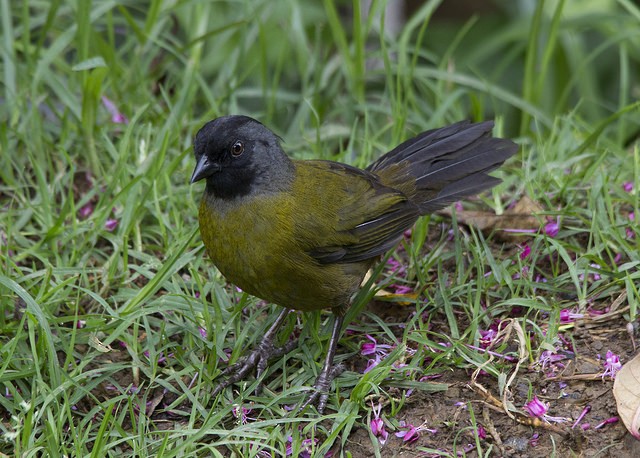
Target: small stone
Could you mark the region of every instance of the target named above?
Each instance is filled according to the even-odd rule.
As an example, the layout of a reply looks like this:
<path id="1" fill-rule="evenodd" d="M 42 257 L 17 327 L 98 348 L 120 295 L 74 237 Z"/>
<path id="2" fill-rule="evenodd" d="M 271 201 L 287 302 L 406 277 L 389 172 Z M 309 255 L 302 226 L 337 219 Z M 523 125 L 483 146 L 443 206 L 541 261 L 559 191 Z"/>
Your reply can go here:
<path id="1" fill-rule="evenodd" d="M 582 363 L 578 365 L 578 371 L 581 373 L 597 373 L 601 371 L 602 369 L 601 367 L 594 364 L 588 361 L 582 361 Z"/>
<path id="2" fill-rule="evenodd" d="M 518 452 L 522 452 L 526 451 L 529 445 L 529 440 L 525 438 L 519 437 L 509 437 L 504 441 L 504 445 L 513 449 Z"/>
<path id="3" fill-rule="evenodd" d="M 447 398 L 450 398 L 457 399 L 461 398 L 461 392 L 459 388 L 453 387 L 451 387 L 444 393 Z"/>

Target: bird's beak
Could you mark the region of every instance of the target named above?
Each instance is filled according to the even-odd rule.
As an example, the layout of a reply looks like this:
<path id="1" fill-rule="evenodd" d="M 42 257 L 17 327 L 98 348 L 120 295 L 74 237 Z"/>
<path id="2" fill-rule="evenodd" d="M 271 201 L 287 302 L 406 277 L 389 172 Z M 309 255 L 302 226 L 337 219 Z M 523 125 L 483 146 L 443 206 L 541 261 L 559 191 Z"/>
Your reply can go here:
<path id="1" fill-rule="evenodd" d="M 216 163 L 209 161 L 208 157 L 203 154 L 198 161 L 191 177 L 190 183 L 192 184 L 210 176 L 216 172 L 220 170 L 220 166 Z"/>

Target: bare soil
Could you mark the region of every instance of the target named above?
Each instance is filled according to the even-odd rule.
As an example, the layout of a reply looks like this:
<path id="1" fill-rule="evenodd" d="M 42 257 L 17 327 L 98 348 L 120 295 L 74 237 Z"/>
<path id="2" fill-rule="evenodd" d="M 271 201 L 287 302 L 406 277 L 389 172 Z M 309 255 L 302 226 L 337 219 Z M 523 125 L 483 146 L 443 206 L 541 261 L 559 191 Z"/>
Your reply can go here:
<path id="1" fill-rule="evenodd" d="M 617 416 L 616 403 L 612 393 L 613 381 L 598 376 L 603 364 L 598 360 L 609 350 L 618 354 L 623 363 L 633 358 L 636 354 L 630 337 L 625 328 L 627 322 L 621 318 L 606 322 L 606 326 L 589 329 L 575 328 L 571 335 L 576 355 L 555 378 L 549 378 L 540 370 L 521 368 L 510 386 L 511 401 L 515 407 L 521 407 L 527 402 L 529 392 L 536 393 L 541 400 L 550 405 L 548 415 L 569 418 L 566 422 L 548 423 L 522 415 L 509 416 L 502 406 L 496 379 L 489 376 L 478 376 L 474 390 L 471 374 L 462 369 L 447 372 L 437 381 L 449 384 L 448 391 L 435 393 L 414 393 L 397 418 L 413 425 L 425 424 L 437 433 L 422 432 L 416 442 L 407 444 L 392 433 L 381 450 L 382 457 L 419 456 L 479 456 L 468 406 L 470 402 L 475 419 L 486 431 L 486 437 L 479 440 L 484 455 L 506 457 L 640 457 L 640 442 L 632 437 L 621 422 L 601 424 L 606 420 Z M 364 428 L 353 433 L 347 448 L 354 458 L 373 457 L 370 435 Z M 573 424 L 587 405 L 592 408 L 573 429 Z"/>

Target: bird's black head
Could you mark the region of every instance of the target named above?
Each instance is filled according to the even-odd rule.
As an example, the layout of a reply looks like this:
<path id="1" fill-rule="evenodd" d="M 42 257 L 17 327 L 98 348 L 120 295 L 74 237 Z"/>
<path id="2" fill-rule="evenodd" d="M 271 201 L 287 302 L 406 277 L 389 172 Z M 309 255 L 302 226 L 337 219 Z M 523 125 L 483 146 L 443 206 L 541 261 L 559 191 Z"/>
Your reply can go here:
<path id="1" fill-rule="evenodd" d="M 215 197 L 225 199 L 260 193 L 277 191 L 288 187 L 293 180 L 293 165 L 280 146 L 278 137 L 261 123 L 249 117 L 232 115 L 218 118 L 207 123 L 197 132 L 194 143 L 194 151 L 197 163 L 191 178 L 191 184 L 203 179 L 207 180 L 207 192 L 212 192 Z"/>

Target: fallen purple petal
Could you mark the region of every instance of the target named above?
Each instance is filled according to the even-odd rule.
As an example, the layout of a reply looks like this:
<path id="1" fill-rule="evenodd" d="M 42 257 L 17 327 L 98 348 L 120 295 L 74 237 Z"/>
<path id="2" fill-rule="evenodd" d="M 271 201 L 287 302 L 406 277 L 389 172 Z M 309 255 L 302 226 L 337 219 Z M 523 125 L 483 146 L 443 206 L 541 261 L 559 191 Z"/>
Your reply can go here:
<path id="1" fill-rule="evenodd" d="M 529 416 L 542 419 L 547 412 L 549 407 L 548 404 L 541 401 L 535 395 L 534 398 L 526 404 L 525 403 L 524 408 L 527 412 Z"/>
<path id="2" fill-rule="evenodd" d="M 392 284 L 391 286 L 394 290 L 394 293 L 400 295 L 405 295 L 409 294 L 413 292 L 413 288 L 409 286 Z"/>
<path id="3" fill-rule="evenodd" d="M 622 368 L 622 364 L 618 355 L 614 353 L 609 350 L 606 354 L 604 365 L 604 370 L 602 374 L 602 379 L 608 376 L 613 380 L 614 380 L 618 371 Z"/>
<path id="4" fill-rule="evenodd" d="M 618 422 L 620 418 L 616 417 L 612 417 L 605 420 L 594 427 L 594 429 L 600 429 L 609 424 L 613 424 Z"/>
<path id="5" fill-rule="evenodd" d="M 117 219 L 109 218 L 105 223 L 105 229 L 110 232 L 112 232 L 118 225 L 118 221 Z"/>
<path id="6" fill-rule="evenodd" d="M 538 231 L 535 229 L 510 229 L 506 228 L 508 229 L 502 229 L 503 232 L 512 233 L 535 233 Z"/>
<path id="7" fill-rule="evenodd" d="M 531 253 L 531 249 L 529 245 L 524 245 L 520 254 L 520 259 L 523 260 L 527 258 L 530 254 Z"/>
<path id="8" fill-rule="evenodd" d="M 375 354 L 381 357 L 385 357 L 394 346 L 395 345 L 383 344 L 378 344 L 375 338 L 369 335 L 365 336 L 372 342 L 369 344 L 363 344 L 364 348 L 367 345 L 372 345 L 372 347 L 367 347 L 362 349 L 364 351 L 368 351 L 368 353 L 360 352 L 364 355 Z"/>
<path id="9" fill-rule="evenodd" d="M 419 431 L 412 425 L 407 425 L 410 427 L 406 430 L 400 431 L 395 433 L 395 436 L 403 439 L 404 442 L 408 443 L 412 443 L 418 440 L 419 436 Z"/>
<path id="10" fill-rule="evenodd" d="M 579 416 L 577 418 L 572 427 L 572 429 L 575 429 L 576 427 L 590 411 L 591 410 L 591 406 L 590 405 L 586 405 Z"/>
<path id="11" fill-rule="evenodd" d="M 406 267 L 401 264 L 400 262 L 393 258 L 389 258 L 386 263 L 389 268 L 390 272 L 401 276 L 406 272 Z"/>
<path id="12" fill-rule="evenodd" d="M 541 401 L 535 395 L 534 398 L 523 407 L 531 417 L 538 418 L 542 420 L 547 423 L 559 423 L 568 421 L 570 419 L 563 417 L 558 417 L 547 415 L 547 412 L 549 408 L 548 404 Z"/>
<path id="13" fill-rule="evenodd" d="M 590 308 L 587 309 L 588 314 L 593 317 L 594 316 L 598 316 L 606 314 L 604 313 L 609 313 L 609 309 L 607 306 L 605 309 L 601 310 L 595 309 L 590 307 Z"/>
<path id="14" fill-rule="evenodd" d="M 367 335 L 364 336 L 372 342 L 366 342 L 361 345 L 361 355 L 365 356 L 368 355 L 374 354 L 376 353 L 376 349 L 377 343 L 376 339 L 371 336 L 367 334 Z"/>
<path id="15" fill-rule="evenodd" d="M 425 431 L 433 434 L 437 434 L 437 429 L 429 428 L 426 426 L 426 422 L 421 425 L 416 427 L 411 424 L 407 424 L 403 421 L 399 422 L 400 427 L 406 427 L 407 429 L 395 433 L 395 436 L 403 439 L 404 442 L 408 443 L 412 443 L 418 440 L 420 436 L 420 432 Z"/>
<path id="16" fill-rule="evenodd" d="M 494 329 L 489 329 L 487 330 L 479 330 L 480 338 L 479 343 L 482 348 L 486 348 L 491 346 L 497 343 L 496 339 L 499 333 Z"/>
<path id="17" fill-rule="evenodd" d="M 254 421 L 257 419 L 255 418 L 247 416 L 251 413 L 252 409 L 246 408 L 239 405 L 235 405 L 232 409 L 232 413 L 235 418 L 238 419 L 241 424 L 246 424 L 250 421 Z"/>
<path id="18" fill-rule="evenodd" d="M 85 204 L 83 207 L 82 206 L 78 212 L 78 216 L 82 219 L 86 219 L 87 218 L 93 213 L 94 209 L 92 203 L 87 203 L 89 204 Z"/>
<path id="19" fill-rule="evenodd" d="M 366 367 L 363 373 L 366 373 L 378 364 L 389 352 L 393 347 L 393 345 L 383 344 L 378 344 L 377 340 L 373 337 L 367 334 L 366 338 L 370 340 L 370 342 L 366 342 L 361 345 L 361 355 L 366 356 L 373 355 L 376 357 L 373 359 L 369 359 Z"/>
<path id="20" fill-rule="evenodd" d="M 287 444 L 285 452 L 285 456 L 291 456 L 292 454 L 292 445 L 293 439 L 291 435 L 288 435 L 287 438 Z"/>
<path id="21" fill-rule="evenodd" d="M 102 96 L 102 102 L 104 106 L 111 116 L 111 121 L 117 124 L 128 124 L 128 118 L 123 114 L 119 111 L 114 102 L 105 96 Z"/>
<path id="22" fill-rule="evenodd" d="M 541 366 L 544 371 L 548 368 L 553 369 L 557 366 L 560 368 L 564 368 L 564 364 L 557 364 L 563 360 L 568 359 L 568 354 L 560 354 L 556 352 L 558 351 L 544 350 L 538 359 L 538 362 Z M 571 351 L 567 353 L 572 353 Z"/>
<path id="23" fill-rule="evenodd" d="M 467 347 L 483 353 L 486 353 L 499 358 L 509 361 L 515 361 L 517 358 L 492 351 L 479 347 L 470 345 L 466 345 Z"/>
<path id="24" fill-rule="evenodd" d="M 312 458 L 315 446 L 318 444 L 319 440 L 316 438 L 313 439 L 303 439 L 302 444 L 303 449 L 301 452 L 300 457 L 305 458 Z M 325 458 L 331 456 L 331 454 L 325 454 Z"/>
<path id="25" fill-rule="evenodd" d="M 385 444 L 388 438 L 388 433 L 386 430 L 384 422 L 380 417 L 382 406 L 381 404 L 374 406 L 372 402 L 372 412 L 374 416 L 371 420 L 369 424 L 371 431 L 375 437 L 377 437 L 381 445 Z"/>
<path id="26" fill-rule="evenodd" d="M 576 319 L 580 319 L 584 318 L 584 314 L 576 313 L 568 309 L 562 309 L 560 312 L 560 321 L 563 323 L 567 323 L 575 321 Z"/>
<path id="27" fill-rule="evenodd" d="M 559 231 L 559 216 L 555 221 L 551 221 L 547 223 L 544 227 L 544 231 L 546 235 L 552 238 L 556 237 L 558 235 Z"/>
<path id="28" fill-rule="evenodd" d="M 377 437 L 383 433 L 385 429 L 384 421 L 380 418 L 373 418 L 370 422 L 370 428 L 372 433 Z"/>
<path id="29" fill-rule="evenodd" d="M 474 449 L 475 449 L 475 445 L 470 443 L 467 444 L 467 445 L 463 447 L 462 451 L 460 451 L 458 452 L 458 456 L 464 456 Z"/>
<path id="30" fill-rule="evenodd" d="M 370 359 L 367 361 L 367 365 L 364 370 L 363 373 L 365 374 L 367 373 L 375 367 L 381 362 L 381 360 L 376 354 L 376 358 L 374 359 Z"/>

